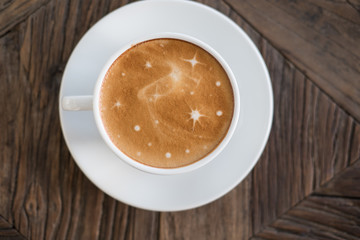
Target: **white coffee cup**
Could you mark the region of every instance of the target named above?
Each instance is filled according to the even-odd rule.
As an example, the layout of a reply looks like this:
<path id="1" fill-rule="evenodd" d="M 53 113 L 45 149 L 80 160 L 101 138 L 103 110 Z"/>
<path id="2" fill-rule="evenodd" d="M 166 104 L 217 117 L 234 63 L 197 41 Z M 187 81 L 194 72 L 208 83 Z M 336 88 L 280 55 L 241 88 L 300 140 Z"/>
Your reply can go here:
<path id="1" fill-rule="evenodd" d="M 122 48 L 111 56 L 102 69 L 98 77 L 94 88 L 94 92 L 92 96 L 66 96 L 61 99 L 61 103 L 63 110 L 70 111 L 92 110 L 93 112 L 97 128 L 101 136 L 109 148 L 122 160 L 134 167 L 145 172 L 166 175 L 177 174 L 189 172 L 199 168 L 205 165 L 214 159 L 227 145 L 234 133 L 238 122 L 240 110 L 240 98 L 238 86 L 234 75 L 227 63 L 215 50 L 205 43 L 193 37 L 187 35 L 176 33 L 167 33 L 158 33 L 149 35 L 131 42 L 122 47 Z M 141 163 L 131 158 L 125 154 L 118 148 L 114 144 L 111 140 L 106 131 L 101 118 L 99 104 L 101 86 L 107 72 L 114 61 L 127 50 L 139 43 L 155 39 L 164 39 L 162 38 L 177 39 L 189 42 L 198 46 L 212 55 L 221 65 L 226 72 L 229 78 L 232 87 L 234 99 L 234 110 L 233 115 L 227 134 L 218 146 L 209 154 L 203 158 L 189 165 L 176 168 L 161 168 L 149 166 Z"/>

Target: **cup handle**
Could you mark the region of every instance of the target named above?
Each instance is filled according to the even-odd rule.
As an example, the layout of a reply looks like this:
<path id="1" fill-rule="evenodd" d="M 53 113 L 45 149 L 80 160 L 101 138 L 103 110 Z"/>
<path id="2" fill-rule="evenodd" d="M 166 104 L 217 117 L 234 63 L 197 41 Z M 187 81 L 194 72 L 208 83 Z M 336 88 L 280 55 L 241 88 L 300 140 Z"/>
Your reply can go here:
<path id="1" fill-rule="evenodd" d="M 62 102 L 61 103 L 63 110 L 68 111 L 88 111 L 93 109 L 93 96 L 66 96 L 62 98 Z"/>

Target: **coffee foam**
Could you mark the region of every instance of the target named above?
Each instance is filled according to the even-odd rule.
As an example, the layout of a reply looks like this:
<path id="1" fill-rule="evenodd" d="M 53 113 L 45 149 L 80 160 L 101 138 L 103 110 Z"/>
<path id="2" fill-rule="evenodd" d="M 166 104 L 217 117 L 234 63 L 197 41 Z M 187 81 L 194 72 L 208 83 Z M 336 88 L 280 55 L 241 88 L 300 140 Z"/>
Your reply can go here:
<path id="1" fill-rule="evenodd" d="M 107 132 L 114 145 L 131 158 L 139 162 L 150 166 L 162 168 L 174 168 L 188 165 L 201 159 L 213 151 L 226 135 L 232 119 L 234 106 L 234 98 L 232 88 L 228 76 L 216 59 L 200 47 L 184 41 L 172 39 L 156 39 L 137 44 L 118 57 L 109 69 L 102 84 L 100 102 L 101 117 Z"/>

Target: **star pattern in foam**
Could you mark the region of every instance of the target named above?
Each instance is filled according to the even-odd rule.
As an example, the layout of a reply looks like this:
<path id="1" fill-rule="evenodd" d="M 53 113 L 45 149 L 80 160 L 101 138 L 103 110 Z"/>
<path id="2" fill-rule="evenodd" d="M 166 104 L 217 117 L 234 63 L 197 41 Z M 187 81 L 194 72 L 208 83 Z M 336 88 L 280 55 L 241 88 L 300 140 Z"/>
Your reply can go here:
<path id="1" fill-rule="evenodd" d="M 146 67 L 147 69 L 152 67 L 151 63 L 148 61 L 146 61 L 145 65 L 145 69 Z"/>
<path id="2" fill-rule="evenodd" d="M 155 100 L 156 101 L 161 95 L 156 92 L 153 96 L 153 97 Z"/>
<path id="3" fill-rule="evenodd" d="M 195 126 L 198 121 L 200 125 L 200 118 L 202 117 L 206 117 L 206 116 L 200 113 L 198 109 L 193 110 L 192 108 L 190 113 L 189 113 L 191 116 L 189 120 L 193 120 L 193 131 L 195 128 Z"/>
<path id="4" fill-rule="evenodd" d="M 117 109 L 121 107 L 121 105 L 120 101 L 116 101 L 112 107 L 113 108 L 117 108 Z"/>
<path id="5" fill-rule="evenodd" d="M 156 89 L 154 94 L 152 95 L 152 99 L 154 99 L 154 101 L 157 101 L 158 98 L 162 96 L 162 95 L 158 93 L 158 87 L 156 84 L 156 88 L 154 89 Z"/>
<path id="6" fill-rule="evenodd" d="M 195 53 L 194 57 L 191 59 L 181 59 L 184 61 L 189 62 L 192 66 L 193 69 L 197 64 L 204 64 L 200 62 L 196 59 L 197 54 Z"/>
<path id="7" fill-rule="evenodd" d="M 189 80 L 190 79 L 196 83 L 196 88 L 200 83 L 200 79 L 199 79 L 192 77 L 189 76 Z"/>
<path id="8" fill-rule="evenodd" d="M 172 72 L 170 73 L 170 77 L 175 81 L 177 82 L 178 81 L 181 79 L 181 71 L 177 68 L 173 68 Z"/>

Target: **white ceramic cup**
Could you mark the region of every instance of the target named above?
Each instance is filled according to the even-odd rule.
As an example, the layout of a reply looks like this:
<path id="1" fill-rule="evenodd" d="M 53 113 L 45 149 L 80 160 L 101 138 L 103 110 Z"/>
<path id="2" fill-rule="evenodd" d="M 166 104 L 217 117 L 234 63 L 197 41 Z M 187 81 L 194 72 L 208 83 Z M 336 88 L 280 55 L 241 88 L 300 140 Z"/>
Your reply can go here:
<path id="1" fill-rule="evenodd" d="M 205 165 L 214 159 L 226 146 L 232 137 L 239 119 L 240 107 L 240 98 L 239 91 L 235 77 L 230 68 L 223 58 L 212 48 L 203 42 L 193 37 L 187 35 L 175 33 L 157 33 L 138 39 L 127 44 L 118 51 L 114 53 L 106 63 L 100 73 L 97 79 L 93 95 L 91 96 L 64 96 L 61 101 L 63 110 L 70 111 L 92 110 L 93 111 L 96 124 L 98 131 L 109 148 L 122 160 L 134 167 L 145 172 L 165 175 L 178 174 L 192 171 Z M 234 99 L 234 110 L 232 120 L 230 126 L 226 135 L 219 145 L 209 154 L 203 158 L 189 165 L 176 168 L 162 168 L 152 167 L 141 163 L 129 157 L 113 144 L 105 129 L 101 118 L 99 106 L 100 92 L 103 80 L 109 68 L 116 59 L 127 50 L 139 43 L 154 39 L 163 39 L 161 38 L 177 39 L 189 42 L 200 47 L 212 55 L 219 62 L 226 72 L 230 80 L 232 87 Z"/>

